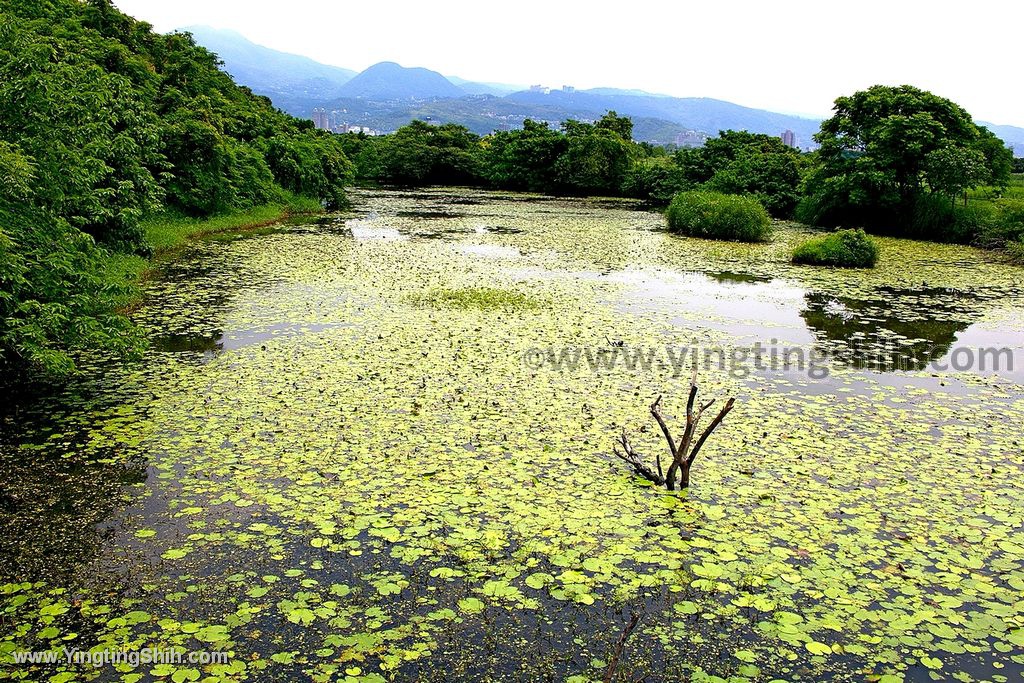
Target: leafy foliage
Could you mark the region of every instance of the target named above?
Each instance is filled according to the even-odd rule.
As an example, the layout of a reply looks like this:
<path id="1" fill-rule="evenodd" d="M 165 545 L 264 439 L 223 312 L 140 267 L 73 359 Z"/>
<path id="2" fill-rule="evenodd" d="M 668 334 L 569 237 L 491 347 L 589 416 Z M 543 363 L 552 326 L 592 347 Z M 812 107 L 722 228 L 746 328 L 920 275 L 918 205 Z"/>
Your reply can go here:
<path id="1" fill-rule="evenodd" d="M 905 231 L 913 222 L 918 201 L 927 191 L 951 197 L 984 182 L 1005 186 L 1010 173 L 1010 153 L 990 131 L 975 124 L 967 111 L 949 100 L 910 86 L 876 86 L 836 100 L 834 116 L 823 123 L 816 140 L 822 145 L 817 155 L 818 164 L 807 183 L 808 194 L 797 213 L 800 219 L 817 225 L 861 225 L 898 232 Z"/>
<path id="2" fill-rule="evenodd" d="M 567 145 L 564 135 L 550 128 L 546 122 L 539 123 L 526 119 L 523 129 L 493 133 L 485 139 L 486 158 L 485 173 L 488 180 L 494 186 L 510 190 L 549 191 L 556 186 L 555 165 L 560 156 L 566 151 Z"/>
<path id="3" fill-rule="evenodd" d="M 72 350 L 88 346 L 122 348 L 128 336 L 112 308 L 118 298 L 103 281 L 101 262 L 106 250 L 150 254 L 141 225 L 143 217 L 168 210 L 197 217 L 288 201 L 287 191 L 333 206 L 341 206 L 352 169 L 338 140 L 274 109 L 269 100 L 236 85 L 220 68 L 216 56 L 197 46 L 188 34 L 160 35 L 117 10 L 108 0 L 53 0 L 43 3 L 0 2 L 0 166 L 3 173 L 4 306 L 0 344 L 5 376 L 18 367 L 36 366 L 49 371 L 70 370 Z"/>
<path id="4" fill-rule="evenodd" d="M 27 363 L 50 375 L 66 374 L 75 368 L 69 349 L 98 346 L 129 353 L 137 347 L 138 337 L 128 320 L 115 312 L 117 297 L 123 292 L 103 279 L 104 251 L 97 247 L 90 236 L 38 208 L 27 211 L 23 204 L 0 196 L 0 378 L 14 377 Z M 0 150 L 0 165 L 10 166 L 9 150 Z"/>
<path id="5" fill-rule="evenodd" d="M 377 141 L 380 164 L 380 179 L 386 182 L 408 186 L 435 185 L 467 185 L 479 183 L 480 177 L 480 154 L 479 138 L 464 127 L 454 124 L 436 126 L 417 120 L 402 128 L 392 135 Z"/>
<path id="6" fill-rule="evenodd" d="M 675 195 L 691 186 L 683 171 L 672 158 L 664 156 L 654 156 L 640 160 L 631 167 L 623 180 L 621 189 L 625 196 L 643 199 L 648 199 L 661 204 L 668 204 Z"/>
<path id="7" fill-rule="evenodd" d="M 434 125 L 416 120 L 391 135 L 374 138 L 349 134 L 343 144 L 359 165 L 357 175 L 361 178 L 407 186 L 442 185 L 489 185 L 504 189 L 576 195 L 617 195 L 634 161 L 644 155 L 643 148 L 631 140 L 632 121 L 609 112 L 594 124 L 566 120 L 561 131 L 552 130 L 547 124 L 526 120 L 522 130 L 498 132 L 481 139 L 466 128 L 455 124 Z"/>
<path id="8" fill-rule="evenodd" d="M 866 235 L 862 229 L 845 229 L 819 238 L 815 238 L 802 243 L 793 249 L 793 263 L 851 268 L 873 268 L 878 259 L 878 248 L 874 241 Z"/>
<path id="9" fill-rule="evenodd" d="M 762 242 L 771 238 L 771 220 L 765 209 L 756 199 L 707 191 L 687 191 L 677 195 L 668 207 L 667 216 L 670 229 L 693 237 L 749 242 Z"/>
<path id="10" fill-rule="evenodd" d="M 637 146 L 631 139 L 632 124 L 627 118 L 619 117 L 613 112 L 609 112 L 593 125 L 570 120 L 564 123 L 566 149 L 555 162 L 555 189 L 562 193 L 584 196 L 595 195 L 614 195 L 618 193 L 624 179 L 637 153 Z"/>
<path id="11" fill-rule="evenodd" d="M 740 131 L 723 131 L 718 138 L 710 139 L 703 148 L 680 150 L 675 157 L 689 183 L 717 192 L 754 196 L 774 217 L 785 218 L 790 216 L 799 198 L 799 187 L 801 179 L 801 153 L 785 144 L 777 137 Z"/>

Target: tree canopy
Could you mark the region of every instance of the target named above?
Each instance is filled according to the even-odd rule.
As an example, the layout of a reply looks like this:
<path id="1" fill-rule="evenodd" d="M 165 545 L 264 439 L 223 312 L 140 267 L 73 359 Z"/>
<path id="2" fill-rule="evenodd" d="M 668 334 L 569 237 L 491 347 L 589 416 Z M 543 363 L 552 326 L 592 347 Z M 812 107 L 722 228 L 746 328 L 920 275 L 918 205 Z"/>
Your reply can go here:
<path id="1" fill-rule="evenodd" d="M 1009 180 L 1010 153 L 990 131 L 975 124 L 967 111 L 952 101 L 911 86 L 876 86 L 836 100 L 834 115 L 823 123 L 816 139 L 820 145 L 817 168 L 808 183 L 810 197 L 804 208 L 805 217 L 818 224 L 898 225 L 909 222 L 919 199 L 925 193 L 955 194 L 983 183 L 1004 184 Z"/>

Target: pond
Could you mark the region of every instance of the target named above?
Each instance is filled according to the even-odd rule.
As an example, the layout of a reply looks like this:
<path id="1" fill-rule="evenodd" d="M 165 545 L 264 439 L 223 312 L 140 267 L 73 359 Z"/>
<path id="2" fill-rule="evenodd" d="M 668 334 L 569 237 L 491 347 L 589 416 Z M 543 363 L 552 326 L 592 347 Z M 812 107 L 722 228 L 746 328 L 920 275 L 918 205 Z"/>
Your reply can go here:
<path id="1" fill-rule="evenodd" d="M 36 664 L 6 670 L 27 680 L 320 681 L 603 680 L 630 617 L 639 616 L 615 666 L 615 681 L 832 681 L 1021 680 L 1024 669 L 1024 270 L 968 247 L 881 238 L 881 265 L 870 272 L 790 266 L 786 254 L 807 230 L 781 223 L 772 244 L 743 246 L 668 235 L 661 215 L 626 200 L 589 201 L 455 189 L 416 192 L 357 191 L 350 212 L 290 224 L 247 240 L 199 242 L 163 265 L 136 317 L 153 341 L 144 362 L 124 367 L 98 360 L 67 390 L 5 414 L 0 455 L 4 485 L 0 495 L 0 658 L 20 651 L 163 648 L 230 652 L 227 663 L 104 666 Z M 650 458 L 665 448 L 648 408 L 658 395 L 673 427 L 683 419 L 692 361 L 697 360 L 701 398 L 737 398 L 737 405 L 698 457 L 689 491 L 671 494 L 639 483 L 610 452 L 623 428 Z"/>

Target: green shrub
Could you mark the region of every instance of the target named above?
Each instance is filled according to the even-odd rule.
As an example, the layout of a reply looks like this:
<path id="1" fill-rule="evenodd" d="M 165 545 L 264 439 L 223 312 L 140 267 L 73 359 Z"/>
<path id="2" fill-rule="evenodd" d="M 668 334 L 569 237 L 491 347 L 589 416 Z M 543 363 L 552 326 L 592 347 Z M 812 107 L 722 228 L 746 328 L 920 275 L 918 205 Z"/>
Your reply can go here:
<path id="1" fill-rule="evenodd" d="M 1001 248 L 1008 247 L 1011 243 L 1024 241 L 1024 201 L 1001 199 L 990 202 L 974 202 L 985 207 L 990 214 L 989 219 L 980 228 L 973 242 L 979 246 L 987 248 Z"/>
<path id="2" fill-rule="evenodd" d="M 820 265 L 836 267 L 861 268 L 873 268 L 878 258 L 878 248 L 874 241 L 866 235 L 862 229 L 846 229 L 806 241 L 796 247 L 792 255 L 792 262 L 799 264 Z"/>
<path id="3" fill-rule="evenodd" d="M 128 318 L 115 311 L 126 285 L 104 279 L 104 251 L 96 245 L 92 237 L 44 211 L 31 209 L 20 203 L 11 202 L 0 196 L 0 353 L 0 386 L 7 390 L 29 374 L 53 378 L 75 371 L 74 357 L 81 351 L 100 349 L 126 355 L 134 354 L 140 347 L 138 332 Z"/>
<path id="4" fill-rule="evenodd" d="M 1006 244 L 1007 251 L 1013 261 L 1020 264 L 1024 264 L 1024 239 L 1013 241 Z"/>
<path id="5" fill-rule="evenodd" d="M 667 212 L 669 226 L 672 231 L 695 237 L 736 241 L 753 242 L 768 241 L 771 236 L 771 220 L 766 210 L 756 199 L 707 191 L 680 192 L 672 201 Z"/>
<path id="6" fill-rule="evenodd" d="M 678 193 L 686 188 L 689 184 L 680 168 L 668 157 L 654 157 L 640 160 L 629 169 L 624 178 L 620 190 L 623 195 L 640 199 L 647 199 L 662 204 L 667 204 Z"/>
<path id="7" fill-rule="evenodd" d="M 951 203 L 948 198 L 935 194 L 921 196 L 915 204 L 909 236 L 920 239 L 965 244 L 975 242 L 998 226 L 999 220 L 999 210 L 992 202 L 972 201 L 966 205 L 959 203 Z"/>

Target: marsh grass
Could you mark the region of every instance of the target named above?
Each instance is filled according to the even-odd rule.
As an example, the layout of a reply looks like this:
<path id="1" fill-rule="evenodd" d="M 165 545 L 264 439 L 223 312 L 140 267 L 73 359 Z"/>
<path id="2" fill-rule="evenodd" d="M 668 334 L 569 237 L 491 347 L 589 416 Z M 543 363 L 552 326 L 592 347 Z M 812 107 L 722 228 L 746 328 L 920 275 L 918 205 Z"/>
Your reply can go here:
<path id="1" fill-rule="evenodd" d="M 143 222 L 143 227 L 147 242 L 157 254 L 176 248 L 190 240 L 244 230 L 248 231 L 264 228 L 292 214 L 313 213 L 323 211 L 318 200 L 291 194 L 284 203 L 269 204 L 244 211 L 234 212 L 203 218 L 195 218 L 173 213 L 166 213 L 153 216 Z"/>
<path id="2" fill-rule="evenodd" d="M 491 287 L 479 287 L 449 288 L 439 287 L 411 297 L 412 302 L 418 305 L 440 308 L 451 308 L 463 310 L 499 310 L 535 310 L 543 307 L 544 301 L 519 292 Z"/>
<path id="3" fill-rule="evenodd" d="M 140 303 L 140 284 L 157 273 L 154 261 L 173 257 L 174 253 L 189 242 L 200 239 L 231 241 L 240 237 L 265 234 L 278 231 L 276 224 L 291 215 L 319 213 L 324 209 L 317 200 L 288 193 L 284 202 L 265 205 L 248 210 L 221 214 L 205 218 L 195 218 L 168 212 L 147 217 L 142 224 L 146 240 L 153 252 L 153 259 L 148 259 L 139 255 L 120 252 L 109 252 L 102 262 L 101 275 L 109 290 L 116 293 L 114 298 L 118 309 L 124 312 L 132 309 Z"/>
<path id="4" fill-rule="evenodd" d="M 666 213 L 670 230 L 693 237 L 745 242 L 768 242 L 772 235 L 772 224 L 767 211 L 756 199 L 707 191 L 688 191 L 676 195 Z"/>

